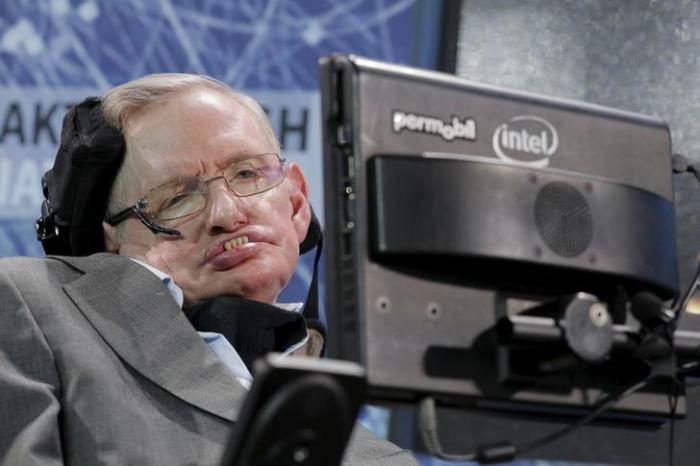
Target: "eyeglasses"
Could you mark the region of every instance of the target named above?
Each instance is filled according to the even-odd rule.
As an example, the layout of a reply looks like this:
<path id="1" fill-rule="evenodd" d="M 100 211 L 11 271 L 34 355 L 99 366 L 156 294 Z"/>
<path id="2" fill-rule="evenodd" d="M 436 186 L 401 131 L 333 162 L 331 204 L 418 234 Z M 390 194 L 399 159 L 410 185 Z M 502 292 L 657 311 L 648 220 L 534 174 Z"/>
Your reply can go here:
<path id="1" fill-rule="evenodd" d="M 199 176 L 179 177 L 151 189 L 133 205 L 112 216 L 106 218 L 105 222 L 114 226 L 134 215 L 153 232 L 176 236 L 181 236 L 180 232 L 162 225 L 175 220 L 200 213 L 206 208 L 209 197 L 208 185 L 212 181 L 223 178 L 229 190 L 238 197 L 247 197 L 267 191 L 281 184 L 284 180 L 284 160 L 278 153 L 264 153 L 234 162 L 213 177 L 206 180 Z"/>

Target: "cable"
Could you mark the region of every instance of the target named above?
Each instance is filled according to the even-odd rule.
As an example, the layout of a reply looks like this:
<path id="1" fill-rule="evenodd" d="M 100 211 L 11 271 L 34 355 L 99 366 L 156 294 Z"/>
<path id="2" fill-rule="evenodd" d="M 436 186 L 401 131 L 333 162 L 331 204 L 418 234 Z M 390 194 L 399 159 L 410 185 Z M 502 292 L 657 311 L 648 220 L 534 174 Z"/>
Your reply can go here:
<path id="1" fill-rule="evenodd" d="M 695 273 L 694 274 L 693 279 L 688 288 L 679 301 L 677 306 L 674 306 L 675 313 L 673 321 L 677 322 L 681 315 L 688 305 L 690 301 L 698 286 L 698 281 L 700 278 L 700 262 L 698 262 Z"/>
<path id="2" fill-rule="evenodd" d="M 669 398 L 670 416 L 668 456 L 669 455 L 668 466 L 673 466 L 674 460 L 674 449 L 675 427 L 675 416 L 677 407 L 679 392 L 679 384 L 673 380 L 669 380 Z"/>
<path id="3" fill-rule="evenodd" d="M 431 454 L 447 461 L 476 461 L 476 454 L 465 454 L 461 455 L 457 454 L 448 454 L 443 451 L 437 430 L 437 419 L 435 405 L 435 401 L 433 397 L 426 397 L 420 401 L 418 409 L 418 426 L 421 437 L 426 448 Z"/>
<path id="4" fill-rule="evenodd" d="M 647 385 L 653 376 L 647 376 L 645 379 L 615 394 L 609 395 L 598 402 L 595 409 L 575 423 L 565 427 L 542 438 L 534 441 L 524 443 L 518 447 L 519 453 L 525 453 L 536 449 L 546 444 L 563 437 L 573 431 L 581 427 L 597 417 L 616 403 Z"/>
<path id="5" fill-rule="evenodd" d="M 514 444 L 510 442 L 503 442 L 479 446 L 476 452 L 464 454 L 448 454 L 442 449 L 437 430 L 437 419 L 434 399 L 429 396 L 420 401 L 418 409 L 418 426 L 424 445 L 431 454 L 447 461 L 476 461 L 483 464 L 508 461 L 513 459 L 517 455 L 529 452 L 561 438 L 572 432 L 598 417 L 602 413 L 624 398 L 646 386 L 654 376 L 650 375 L 641 381 L 615 394 L 610 395 L 604 398 L 597 403 L 594 410 L 576 422 L 536 440 L 519 444 Z"/>

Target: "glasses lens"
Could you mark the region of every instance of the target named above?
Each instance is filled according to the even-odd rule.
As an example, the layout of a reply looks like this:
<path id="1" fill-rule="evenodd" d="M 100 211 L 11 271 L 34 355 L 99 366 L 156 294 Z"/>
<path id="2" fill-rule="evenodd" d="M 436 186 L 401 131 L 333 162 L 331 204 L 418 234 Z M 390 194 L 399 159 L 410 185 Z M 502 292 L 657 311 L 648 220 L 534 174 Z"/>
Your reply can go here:
<path id="1" fill-rule="evenodd" d="M 194 177 L 187 177 L 178 179 L 164 184 L 152 190 L 146 195 L 147 209 L 146 213 L 153 219 L 157 221 L 164 221 L 178 219 L 199 212 L 205 208 L 206 202 L 202 181 L 198 178 Z"/>
<path id="2" fill-rule="evenodd" d="M 240 196 L 250 196 L 270 189 L 280 184 L 284 180 L 283 166 L 282 161 L 277 154 L 271 153 L 260 155 L 234 163 L 224 170 L 224 178 L 233 192 Z"/>

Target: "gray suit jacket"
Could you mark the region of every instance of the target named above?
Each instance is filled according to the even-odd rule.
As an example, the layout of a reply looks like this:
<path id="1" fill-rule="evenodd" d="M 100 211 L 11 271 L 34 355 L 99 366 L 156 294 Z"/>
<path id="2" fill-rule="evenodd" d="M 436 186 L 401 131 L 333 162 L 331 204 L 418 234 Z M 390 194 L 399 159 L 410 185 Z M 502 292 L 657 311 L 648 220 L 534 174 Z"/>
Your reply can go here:
<path id="1" fill-rule="evenodd" d="M 83 258 L 56 258 L 42 259 L 16 258 L 0 260 L 0 465 L 62 464 L 85 465 L 170 465 L 218 464 L 246 391 L 197 334 L 159 279 L 144 268 L 121 256 L 99 254 Z M 410 454 L 357 428 L 345 456 L 346 464 L 387 465 L 416 464 Z"/>

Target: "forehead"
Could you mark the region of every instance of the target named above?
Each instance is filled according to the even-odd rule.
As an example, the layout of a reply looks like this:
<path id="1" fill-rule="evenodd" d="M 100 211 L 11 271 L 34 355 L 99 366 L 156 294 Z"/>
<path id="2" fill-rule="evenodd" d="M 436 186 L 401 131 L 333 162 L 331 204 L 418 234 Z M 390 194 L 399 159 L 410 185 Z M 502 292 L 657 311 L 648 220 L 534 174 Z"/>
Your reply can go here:
<path id="1" fill-rule="evenodd" d="M 228 163 L 247 156 L 267 152 L 273 152 L 275 148 L 250 110 L 230 96 L 210 89 L 197 89 L 176 96 L 164 102 L 155 105 L 131 119 L 125 131 L 127 143 L 127 158 L 141 182 L 141 187 L 149 187 L 177 176 L 209 173 L 220 169 Z"/>

